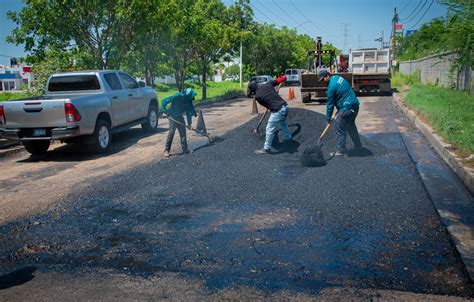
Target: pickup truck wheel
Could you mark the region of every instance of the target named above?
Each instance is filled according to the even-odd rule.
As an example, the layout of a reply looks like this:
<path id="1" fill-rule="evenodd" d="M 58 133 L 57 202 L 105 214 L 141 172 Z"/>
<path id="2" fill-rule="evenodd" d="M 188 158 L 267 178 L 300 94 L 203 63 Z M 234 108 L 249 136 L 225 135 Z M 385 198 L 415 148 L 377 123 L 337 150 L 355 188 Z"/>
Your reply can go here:
<path id="1" fill-rule="evenodd" d="M 93 139 L 94 141 L 92 146 L 94 154 L 95 153 L 103 153 L 107 152 L 111 144 L 112 139 L 111 132 L 109 124 L 105 120 L 99 119 L 97 121 L 95 130 L 93 135 Z"/>
<path id="2" fill-rule="evenodd" d="M 142 128 L 147 132 L 154 132 L 157 130 L 158 124 L 158 111 L 157 107 L 152 105 L 152 106 L 149 107 L 147 117 L 145 122 L 141 124 Z"/>
<path id="3" fill-rule="evenodd" d="M 39 140 L 37 141 L 23 141 L 23 144 L 25 148 L 30 154 L 35 155 L 41 155 L 46 153 L 50 145 L 50 141 L 48 140 Z"/>

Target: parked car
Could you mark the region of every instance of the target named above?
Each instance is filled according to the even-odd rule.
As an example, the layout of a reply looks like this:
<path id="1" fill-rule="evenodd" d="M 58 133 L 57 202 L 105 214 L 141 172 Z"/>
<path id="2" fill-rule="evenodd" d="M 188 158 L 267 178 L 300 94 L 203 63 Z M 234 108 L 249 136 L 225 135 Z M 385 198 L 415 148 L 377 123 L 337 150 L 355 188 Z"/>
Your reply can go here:
<path id="1" fill-rule="evenodd" d="M 290 85 L 293 84 L 301 85 L 301 70 L 299 69 L 288 69 L 285 71 L 286 79 L 286 83 Z"/>
<path id="2" fill-rule="evenodd" d="M 258 87 L 272 80 L 273 79 L 271 76 L 267 75 L 263 75 L 259 76 L 255 76 L 251 77 L 248 83 L 247 88 L 247 96 L 250 97 L 255 94 L 257 87 Z"/>
<path id="3" fill-rule="evenodd" d="M 104 70 L 104 71 L 72 72 L 52 74 L 48 80 L 44 96 L 7 101 L 0 103 L 0 137 L 12 140 L 20 141 L 31 154 L 42 154 L 48 150 L 51 140 L 59 140 L 66 143 L 78 141 L 92 146 L 94 151 L 98 153 L 105 153 L 109 148 L 112 141 L 112 133 L 127 129 L 132 126 L 140 124 L 145 131 L 151 132 L 156 131 L 158 123 L 158 100 L 154 90 L 150 87 L 146 87 L 144 82 L 138 82 L 125 72 L 119 71 Z"/>

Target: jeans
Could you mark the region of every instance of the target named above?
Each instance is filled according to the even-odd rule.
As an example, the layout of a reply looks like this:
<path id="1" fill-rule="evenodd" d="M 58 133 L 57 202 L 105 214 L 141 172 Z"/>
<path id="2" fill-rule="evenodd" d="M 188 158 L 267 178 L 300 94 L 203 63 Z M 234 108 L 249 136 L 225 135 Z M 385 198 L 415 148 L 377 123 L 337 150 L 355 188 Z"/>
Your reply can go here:
<path id="1" fill-rule="evenodd" d="M 186 129 L 184 125 L 185 124 L 184 117 L 183 116 L 179 117 L 174 117 L 172 118 L 180 123 L 178 123 L 169 119 L 169 132 L 167 138 L 165 147 L 165 151 L 170 151 L 173 139 L 176 130 L 177 128 L 180 136 L 180 140 L 182 148 L 183 151 L 188 149 L 187 148 Z"/>
<path id="2" fill-rule="evenodd" d="M 358 107 L 355 107 L 351 109 L 341 109 L 336 118 L 336 133 L 337 151 L 342 152 L 346 152 L 346 134 L 348 133 L 352 140 L 354 144 L 354 148 L 361 148 L 361 142 L 357 128 L 355 122 L 359 109 Z"/>
<path id="3" fill-rule="evenodd" d="M 283 132 L 283 135 L 286 140 L 290 140 L 292 137 L 288 127 L 288 124 L 286 120 L 288 113 L 288 107 L 289 106 L 285 105 L 278 111 L 271 114 L 268 121 L 266 128 L 266 137 L 264 145 L 264 149 L 270 150 L 271 149 L 276 130 L 277 130 L 280 126 Z"/>

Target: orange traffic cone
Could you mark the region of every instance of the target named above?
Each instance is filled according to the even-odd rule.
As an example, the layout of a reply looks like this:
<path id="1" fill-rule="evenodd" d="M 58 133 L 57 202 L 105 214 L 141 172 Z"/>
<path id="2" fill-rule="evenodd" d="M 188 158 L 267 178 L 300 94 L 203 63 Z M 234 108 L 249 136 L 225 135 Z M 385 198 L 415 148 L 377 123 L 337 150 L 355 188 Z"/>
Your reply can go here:
<path id="1" fill-rule="evenodd" d="M 288 96 L 288 100 L 291 100 L 295 98 L 294 92 L 293 88 L 290 87 L 289 89 Z"/>
<path id="2" fill-rule="evenodd" d="M 198 113 L 198 119 L 196 127 L 196 130 L 204 134 L 207 134 L 207 130 L 205 124 L 202 112 L 202 110 L 199 110 Z"/>
<path id="3" fill-rule="evenodd" d="M 258 114 L 258 109 L 257 105 L 256 100 L 257 99 L 253 98 L 252 107 L 252 114 Z"/>

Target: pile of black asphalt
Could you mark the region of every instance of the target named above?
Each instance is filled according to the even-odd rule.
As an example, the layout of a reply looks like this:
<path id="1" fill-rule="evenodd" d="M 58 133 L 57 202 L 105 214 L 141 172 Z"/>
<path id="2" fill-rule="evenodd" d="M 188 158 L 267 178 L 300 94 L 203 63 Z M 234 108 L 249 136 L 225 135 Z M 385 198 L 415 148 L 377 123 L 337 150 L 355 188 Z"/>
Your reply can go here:
<path id="1" fill-rule="evenodd" d="M 362 288 L 389 289 L 423 293 L 471 296 L 473 292 L 461 263 L 453 251 L 446 232 L 398 133 L 380 133 L 363 137 L 364 152 L 346 157 L 329 159 L 329 152 L 335 151 L 335 132 L 333 127 L 325 138 L 322 150 L 326 165 L 310 169 L 301 165 L 301 152 L 315 144 L 325 124 L 323 115 L 304 109 L 291 109 L 288 118 L 294 141 L 283 145 L 280 133 L 274 143 L 274 154 L 255 156 L 254 151 L 263 147 L 263 136 L 252 133 L 258 118 L 236 128 L 222 137 L 222 141 L 199 148 L 189 155 L 179 155 L 134 169 L 93 184 L 88 189 L 67 196 L 62 204 L 48 213 L 13 222 L 0 228 L 0 274 L 5 275 L 23 267 L 34 267 L 43 271 L 109 270 L 138 275 L 157 276 L 162 272 L 175 272 L 185 277 L 201 279 L 210 289 L 247 286 L 270 292 L 284 290 L 314 293 L 324 288 L 346 286 Z"/>

